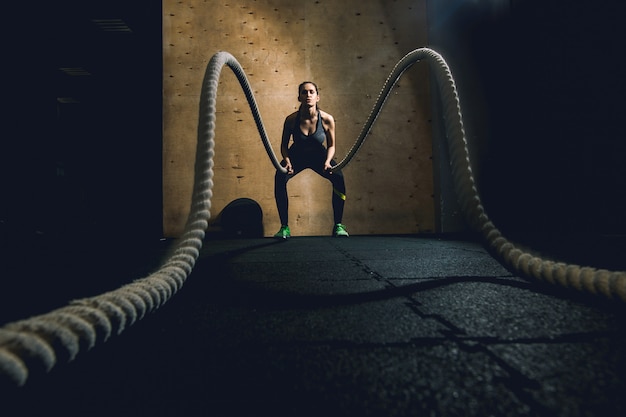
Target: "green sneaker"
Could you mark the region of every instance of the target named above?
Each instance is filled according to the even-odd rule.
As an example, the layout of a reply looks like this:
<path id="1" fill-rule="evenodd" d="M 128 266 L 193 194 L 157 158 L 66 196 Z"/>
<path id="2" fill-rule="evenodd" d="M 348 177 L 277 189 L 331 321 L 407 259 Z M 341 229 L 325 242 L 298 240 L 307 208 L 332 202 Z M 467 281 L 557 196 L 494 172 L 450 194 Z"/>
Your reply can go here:
<path id="1" fill-rule="evenodd" d="M 333 236 L 336 237 L 348 237 L 349 235 L 344 225 L 340 223 L 339 223 L 334 226 Z"/>
<path id="2" fill-rule="evenodd" d="M 280 229 L 274 236 L 274 238 L 281 239 L 287 239 L 291 236 L 289 226 L 285 225 L 283 227 L 282 225 Z"/>

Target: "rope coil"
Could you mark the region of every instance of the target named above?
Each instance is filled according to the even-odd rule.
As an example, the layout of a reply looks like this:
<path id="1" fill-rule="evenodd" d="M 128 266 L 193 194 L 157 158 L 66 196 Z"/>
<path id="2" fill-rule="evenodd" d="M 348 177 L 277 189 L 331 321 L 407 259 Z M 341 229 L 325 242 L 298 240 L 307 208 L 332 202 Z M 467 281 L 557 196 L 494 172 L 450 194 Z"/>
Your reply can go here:
<path id="1" fill-rule="evenodd" d="M 200 100 L 197 145 L 195 158 L 194 185 L 189 215 L 183 233 L 159 269 L 148 276 L 114 290 L 89 298 L 73 301 L 64 307 L 45 314 L 7 324 L 0 328 L 0 377 L 4 376 L 20 387 L 27 382 L 30 367 L 37 367 L 50 371 L 56 364 L 59 356 L 71 361 L 77 356 L 81 348 L 90 349 L 99 341 L 106 341 L 113 333 L 120 334 L 129 326 L 159 308 L 180 290 L 193 269 L 198 258 L 210 217 L 211 208 L 217 87 L 222 68 L 226 65 L 234 72 L 244 92 L 268 156 L 276 169 L 285 172 L 274 152 L 264 127 L 251 87 L 241 66 L 233 56 L 226 52 L 217 52 L 208 63 L 203 80 Z M 442 56 L 430 48 L 421 48 L 410 52 L 398 62 L 385 82 L 376 102 L 359 136 L 345 158 L 335 166 L 334 170 L 342 169 L 350 162 L 363 144 L 393 87 L 405 71 L 422 59 L 426 59 L 435 75 L 444 107 L 443 112 L 455 191 L 471 228 L 482 236 L 494 255 L 518 274 L 557 285 L 626 302 L 626 272 L 616 272 L 544 260 L 520 249 L 506 239 L 489 219 L 479 197 L 471 167 L 458 94 L 451 72 Z"/>

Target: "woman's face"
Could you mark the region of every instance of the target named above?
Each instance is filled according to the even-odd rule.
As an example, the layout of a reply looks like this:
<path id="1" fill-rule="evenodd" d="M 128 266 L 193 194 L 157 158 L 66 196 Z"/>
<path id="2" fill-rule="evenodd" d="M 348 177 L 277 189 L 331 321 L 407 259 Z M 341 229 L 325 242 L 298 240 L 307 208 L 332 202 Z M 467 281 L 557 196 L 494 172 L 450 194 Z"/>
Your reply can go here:
<path id="1" fill-rule="evenodd" d="M 315 86 L 311 83 L 306 83 L 301 87 L 298 99 L 300 103 L 312 106 L 316 105 L 319 100 L 319 96 Z"/>

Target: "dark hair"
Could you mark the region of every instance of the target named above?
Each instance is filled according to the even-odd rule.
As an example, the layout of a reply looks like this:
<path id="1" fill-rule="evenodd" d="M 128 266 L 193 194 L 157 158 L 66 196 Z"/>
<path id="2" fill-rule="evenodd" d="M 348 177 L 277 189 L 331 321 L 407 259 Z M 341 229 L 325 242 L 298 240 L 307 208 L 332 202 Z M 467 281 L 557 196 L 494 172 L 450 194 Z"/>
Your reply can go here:
<path id="1" fill-rule="evenodd" d="M 318 93 L 319 93 L 317 84 L 311 81 L 303 81 L 305 82 L 300 83 L 298 87 L 298 95 L 299 95 L 302 89 L 305 84 L 311 84 L 315 87 L 315 91 Z"/>

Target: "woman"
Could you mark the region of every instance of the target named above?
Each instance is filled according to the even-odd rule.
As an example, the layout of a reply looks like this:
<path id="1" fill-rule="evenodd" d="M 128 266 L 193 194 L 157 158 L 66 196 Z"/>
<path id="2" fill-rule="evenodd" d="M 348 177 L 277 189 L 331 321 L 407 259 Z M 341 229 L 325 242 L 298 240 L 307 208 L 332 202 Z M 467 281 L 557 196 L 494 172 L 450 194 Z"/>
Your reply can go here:
<path id="1" fill-rule="evenodd" d="M 275 177 L 275 197 L 281 224 L 280 230 L 273 237 L 285 239 L 291 236 L 288 224 L 288 205 L 287 182 L 296 175 L 303 170 L 309 168 L 330 181 L 333 187 L 332 202 L 334 219 L 333 236 L 346 238 L 348 234 L 342 221 L 345 199 L 345 183 L 342 171 L 334 172 L 329 171 L 336 163 L 333 159 L 335 152 L 335 122 L 333 116 L 323 111 L 318 108 L 319 96 L 317 85 L 309 80 L 299 84 L 298 91 L 299 110 L 287 116 L 284 123 L 281 144 L 281 154 L 283 158 L 281 165 L 287 169 L 287 174 L 277 170 Z M 289 146 L 290 138 L 294 142 Z"/>

